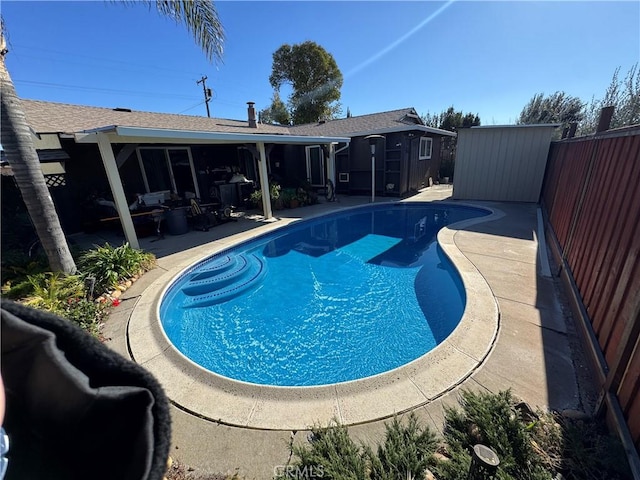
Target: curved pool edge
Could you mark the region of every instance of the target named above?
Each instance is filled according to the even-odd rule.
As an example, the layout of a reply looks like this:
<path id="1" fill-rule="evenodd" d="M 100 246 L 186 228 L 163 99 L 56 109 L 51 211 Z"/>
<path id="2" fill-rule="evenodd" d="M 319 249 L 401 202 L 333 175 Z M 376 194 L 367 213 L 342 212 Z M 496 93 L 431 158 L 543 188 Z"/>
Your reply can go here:
<path id="1" fill-rule="evenodd" d="M 384 419 L 428 404 L 459 385 L 481 365 L 493 347 L 499 329 L 499 313 L 497 301 L 485 279 L 455 243 L 456 232 L 476 224 L 498 219 L 504 215 L 500 210 L 467 203 L 449 202 L 454 205 L 481 208 L 491 211 L 490 215 L 462 221 L 444 228 L 438 233 L 438 242 L 461 276 L 467 298 L 465 310 L 458 326 L 442 343 L 426 354 L 403 366 L 371 377 L 332 385 L 301 387 L 283 387 L 256 385 L 230 379 L 208 371 L 183 356 L 168 340 L 160 323 L 159 306 L 164 293 L 175 277 L 188 268 L 183 265 L 170 269 L 145 290 L 132 310 L 127 329 L 128 348 L 133 359 L 151 372 L 161 384 L 174 405 L 201 418 L 233 426 L 270 430 L 304 430 L 314 425 L 326 425 L 336 420 L 345 425 L 359 424 Z M 225 244 L 205 254 L 210 255 L 229 248 L 232 244 Z M 249 235 L 256 236 L 275 228 L 264 228 Z M 245 238 L 238 238 L 234 243 L 241 243 Z"/>

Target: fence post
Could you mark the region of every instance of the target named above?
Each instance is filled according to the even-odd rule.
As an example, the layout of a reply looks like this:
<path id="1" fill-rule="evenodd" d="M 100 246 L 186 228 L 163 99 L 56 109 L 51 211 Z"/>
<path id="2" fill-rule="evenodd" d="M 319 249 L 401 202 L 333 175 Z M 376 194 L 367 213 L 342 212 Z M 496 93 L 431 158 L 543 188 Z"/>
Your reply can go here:
<path id="1" fill-rule="evenodd" d="M 467 480 L 488 480 L 496 478 L 497 469 L 500 462 L 498 456 L 493 450 L 486 446 L 481 444 L 476 444 L 473 449 L 472 459 L 468 475 Z"/>
<path id="2" fill-rule="evenodd" d="M 614 111 L 614 106 L 609 106 L 601 108 L 601 110 L 597 128 L 596 133 L 604 132 L 609 129 Z"/>

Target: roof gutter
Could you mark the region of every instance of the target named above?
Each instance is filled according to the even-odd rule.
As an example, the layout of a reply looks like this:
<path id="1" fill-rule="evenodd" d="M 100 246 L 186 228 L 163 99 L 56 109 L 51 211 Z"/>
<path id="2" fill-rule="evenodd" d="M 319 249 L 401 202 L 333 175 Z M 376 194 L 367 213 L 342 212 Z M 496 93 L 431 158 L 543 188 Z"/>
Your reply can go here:
<path id="1" fill-rule="evenodd" d="M 97 133 L 107 133 L 113 143 L 156 143 L 160 142 L 175 143 L 209 143 L 213 144 L 228 143 L 254 143 L 259 142 L 285 144 L 302 144 L 307 145 L 341 143 L 350 142 L 350 137 L 332 137 L 272 134 L 215 132 L 159 129 L 139 127 L 109 126 L 75 134 L 76 142 L 81 143 L 97 143 Z"/>
<path id="2" fill-rule="evenodd" d="M 348 133 L 351 138 L 379 134 L 384 134 L 411 131 L 422 131 L 422 132 L 454 137 L 458 134 L 449 131 L 431 127 L 415 124 L 417 125 L 406 125 L 394 127 L 389 127 L 364 131 L 358 132 L 350 132 Z"/>

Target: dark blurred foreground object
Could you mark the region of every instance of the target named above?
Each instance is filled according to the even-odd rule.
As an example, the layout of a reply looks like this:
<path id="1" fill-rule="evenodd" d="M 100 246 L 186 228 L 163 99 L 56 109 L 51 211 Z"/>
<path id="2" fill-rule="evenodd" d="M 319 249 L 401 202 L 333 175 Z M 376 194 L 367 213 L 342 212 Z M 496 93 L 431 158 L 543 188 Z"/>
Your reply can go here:
<path id="1" fill-rule="evenodd" d="M 76 479 L 161 480 L 165 472 L 170 444 L 170 417 L 168 400 L 159 384 L 152 375 L 140 366 L 123 358 L 71 323 L 51 314 L 8 301 L 1 303 L 1 370 L 6 392 L 6 411 L 3 426 L 11 441 L 6 479 Z"/>

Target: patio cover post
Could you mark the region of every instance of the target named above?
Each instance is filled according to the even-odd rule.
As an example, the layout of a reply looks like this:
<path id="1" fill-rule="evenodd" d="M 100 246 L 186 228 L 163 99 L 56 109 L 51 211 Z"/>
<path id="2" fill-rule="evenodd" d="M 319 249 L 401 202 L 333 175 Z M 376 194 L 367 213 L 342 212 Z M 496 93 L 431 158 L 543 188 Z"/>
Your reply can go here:
<path id="1" fill-rule="evenodd" d="M 259 160 L 258 164 L 259 168 L 259 175 L 261 187 L 263 207 L 263 211 L 265 219 L 269 219 L 273 217 L 272 213 L 270 199 L 270 188 L 267 167 L 267 161 L 264 142 L 258 142 L 256 143 L 259 153 Z"/>
<path id="2" fill-rule="evenodd" d="M 118 169 L 109 138 L 103 133 L 97 133 L 97 141 L 100 153 L 114 199 L 114 202 L 124 231 L 125 237 L 130 246 L 135 249 L 139 249 L 140 247 L 126 199 Z"/>
<path id="3" fill-rule="evenodd" d="M 335 174 L 335 144 L 332 142 L 329 146 L 329 154 L 327 172 L 328 179 L 331 181 L 335 188 L 336 183 Z"/>

